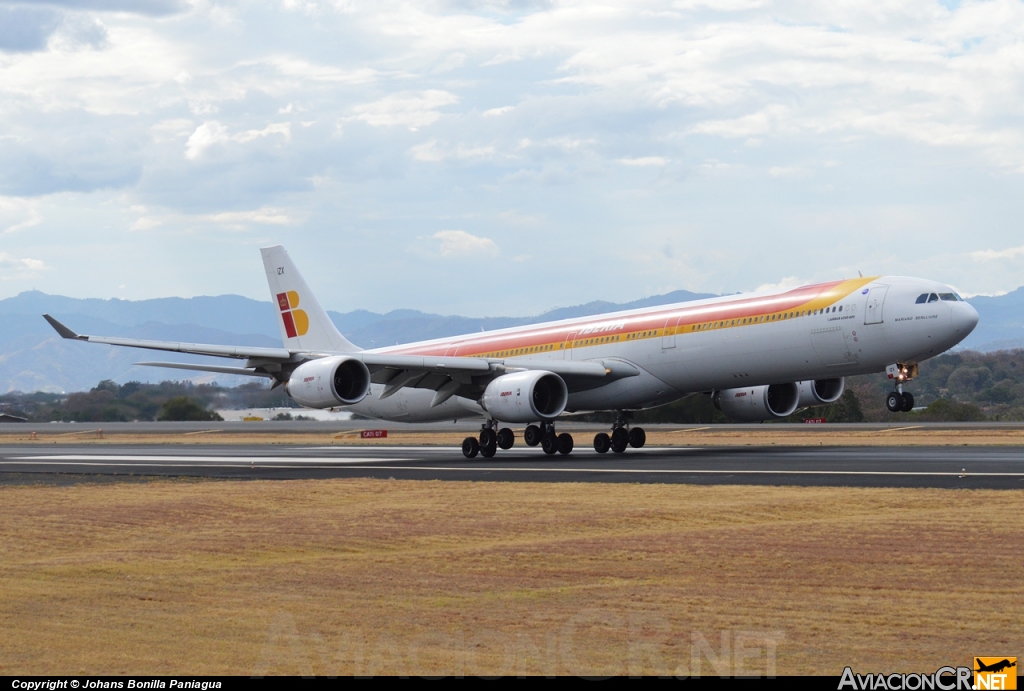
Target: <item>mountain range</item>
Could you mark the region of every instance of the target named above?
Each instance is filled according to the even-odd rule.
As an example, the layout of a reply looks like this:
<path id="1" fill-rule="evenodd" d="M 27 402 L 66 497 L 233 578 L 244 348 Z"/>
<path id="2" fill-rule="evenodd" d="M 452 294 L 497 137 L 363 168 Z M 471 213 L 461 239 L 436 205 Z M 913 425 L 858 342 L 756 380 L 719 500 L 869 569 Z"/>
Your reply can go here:
<path id="1" fill-rule="evenodd" d="M 183 362 L 207 362 L 223 364 L 223 360 L 89 344 L 61 339 L 41 317 L 43 313 L 52 314 L 78 333 L 202 343 L 280 347 L 281 341 L 273 304 L 235 295 L 187 298 L 165 298 L 135 301 L 115 299 L 80 299 L 29 291 L 0 301 L 0 393 L 15 391 L 75 391 L 91 389 L 100 380 L 157 382 L 169 378 L 234 385 L 251 379 L 135 366 L 135 362 L 154 359 Z M 405 308 L 382 314 L 361 310 L 344 313 L 329 311 L 330 318 L 353 343 L 368 348 L 622 310 L 707 298 L 712 294 L 677 291 L 626 303 L 598 301 L 570 307 L 558 308 L 530 317 L 491 317 L 479 318 L 431 314 Z M 978 327 L 960 347 L 982 351 L 1024 348 L 1024 287 L 1002 296 L 971 298 L 981 317 Z"/>

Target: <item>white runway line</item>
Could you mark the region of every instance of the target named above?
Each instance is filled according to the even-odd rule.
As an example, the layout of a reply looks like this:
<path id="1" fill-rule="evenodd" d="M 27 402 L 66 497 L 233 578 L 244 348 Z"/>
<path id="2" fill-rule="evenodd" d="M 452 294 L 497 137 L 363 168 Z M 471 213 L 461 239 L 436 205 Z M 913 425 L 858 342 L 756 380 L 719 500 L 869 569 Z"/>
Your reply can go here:
<path id="1" fill-rule="evenodd" d="M 149 466 L 169 465 L 192 466 L 265 465 L 269 463 L 298 464 L 346 464 L 400 462 L 410 462 L 416 460 L 411 458 L 384 458 L 368 457 L 346 458 L 275 457 L 267 456 L 164 456 L 142 455 L 94 455 L 81 454 L 71 455 L 21 456 L 5 460 L 0 460 L 0 467 L 10 464 L 27 465 L 35 464 L 44 465 L 126 465 L 142 464 Z"/>
<path id="2" fill-rule="evenodd" d="M 757 475 L 826 475 L 893 476 L 948 476 L 961 477 L 961 471 L 943 472 L 890 471 L 842 471 L 820 470 L 767 470 L 683 469 L 620 469 L 565 467 L 558 468 L 544 467 L 461 467 L 381 466 L 365 465 L 367 466 L 352 466 L 353 469 L 370 470 L 459 471 L 508 472 L 573 472 L 615 474 L 717 474 L 729 475 L 734 474 Z M 969 472 L 967 478 L 976 476 L 987 477 L 1024 477 L 1024 473 Z"/>
<path id="3" fill-rule="evenodd" d="M 49 456 L 23 456 L 0 462 L 0 467 L 7 465 L 31 465 L 84 467 L 199 468 L 219 468 L 232 469 L 250 467 L 265 469 L 322 469 L 339 466 L 355 470 L 389 470 L 451 472 L 477 472 L 496 473 L 507 472 L 618 474 L 712 475 L 788 475 L 961 477 L 961 471 L 884 471 L 756 469 L 668 469 L 561 467 L 447 466 L 411 466 L 379 465 L 385 463 L 409 462 L 415 459 L 337 458 L 226 457 L 194 456 L 88 455 L 53 455 Z M 990 472 L 969 472 L 966 479 L 973 477 L 1024 477 L 1024 473 Z"/>

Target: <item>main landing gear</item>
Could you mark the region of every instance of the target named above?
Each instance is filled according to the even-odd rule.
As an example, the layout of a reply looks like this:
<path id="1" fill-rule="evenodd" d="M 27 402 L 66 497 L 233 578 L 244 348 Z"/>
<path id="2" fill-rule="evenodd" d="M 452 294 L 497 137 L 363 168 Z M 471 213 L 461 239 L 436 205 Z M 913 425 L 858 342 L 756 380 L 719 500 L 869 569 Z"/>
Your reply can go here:
<path id="1" fill-rule="evenodd" d="M 471 437 L 465 438 L 462 444 L 462 451 L 465 457 L 474 458 L 479 454 L 486 458 L 494 457 L 498 448 L 509 449 L 514 445 L 515 439 L 513 431 L 508 428 L 498 428 L 498 422 L 494 420 L 489 420 L 482 425 L 479 438 Z"/>
<path id="2" fill-rule="evenodd" d="M 918 370 L 917 364 L 897 363 L 886 367 L 887 376 L 894 381 L 895 390 L 886 397 L 886 407 L 891 412 L 910 412 L 915 406 L 914 396 L 909 392 L 903 391 L 903 384 L 913 379 Z"/>
<path id="3" fill-rule="evenodd" d="M 623 453 L 629 445 L 635 448 L 642 448 L 646 441 L 646 435 L 643 429 L 639 427 L 630 428 L 628 421 L 632 416 L 624 411 L 618 411 L 611 435 L 602 432 L 597 434 L 594 439 L 594 449 L 599 453 L 604 454 L 610 449 L 616 453 Z"/>
<path id="4" fill-rule="evenodd" d="M 557 434 L 554 422 L 545 420 L 538 425 L 528 425 L 524 431 L 524 440 L 528 446 L 535 446 L 539 444 L 546 454 L 551 455 L 558 453 L 565 455 L 569 454 L 574 448 L 574 441 L 572 436 L 567 433 Z"/>

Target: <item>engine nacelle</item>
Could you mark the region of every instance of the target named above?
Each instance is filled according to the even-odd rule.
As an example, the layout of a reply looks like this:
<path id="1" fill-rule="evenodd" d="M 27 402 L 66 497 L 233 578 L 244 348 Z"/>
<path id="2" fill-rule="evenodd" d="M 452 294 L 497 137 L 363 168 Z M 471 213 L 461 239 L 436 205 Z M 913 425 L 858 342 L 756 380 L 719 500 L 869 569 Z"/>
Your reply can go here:
<path id="1" fill-rule="evenodd" d="M 731 389 L 716 391 L 713 398 L 714 405 L 727 416 L 738 421 L 761 421 L 788 416 L 796 410 L 799 404 L 800 394 L 798 384 L 790 383 Z"/>
<path id="2" fill-rule="evenodd" d="M 798 382 L 799 392 L 799 400 L 798 407 L 808 407 L 833 403 L 841 397 L 845 389 L 845 378 L 838 378 L 804 381 Z"/>
<path id="3" fill-rule="evenodd" d="M 563 412 L 568 402 L 568 389 L 562 378 L 551 372 L 533 370 L 506 374 L 494 379 L 486 388 L 480 401 L 481 406 L 492 416 L 499 421 L 513 423 L 525 423 L 555 418 Z"/>
<path id="4" fill-rule="evenodd" d="M 362 400 L 367 394 L 370 384 L 370 373 L 365 364 L 359 360 L 344 356 L 334 356 L 312 360 L 301 365 L 293 371 L 286 385 L 286 390 L 293 399 L 304 406 L 312 408 L 328 408 L 356 403 Z"/>

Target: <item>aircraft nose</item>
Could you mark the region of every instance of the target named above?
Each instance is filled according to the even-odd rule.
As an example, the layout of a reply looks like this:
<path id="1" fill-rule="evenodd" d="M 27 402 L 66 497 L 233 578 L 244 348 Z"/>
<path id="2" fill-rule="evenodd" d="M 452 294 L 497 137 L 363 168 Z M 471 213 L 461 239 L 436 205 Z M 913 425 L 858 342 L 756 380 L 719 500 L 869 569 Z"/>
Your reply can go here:
<path id="1" fill-rule="evenodd" d="M 979 320 L 979 316 L 975 308 L 966 302 L 961 302 L 956 305 L 957 309 L 954 310 L 953 319 L 954 326 L 961 337 L 965 337 L 973 331 Z"/>

